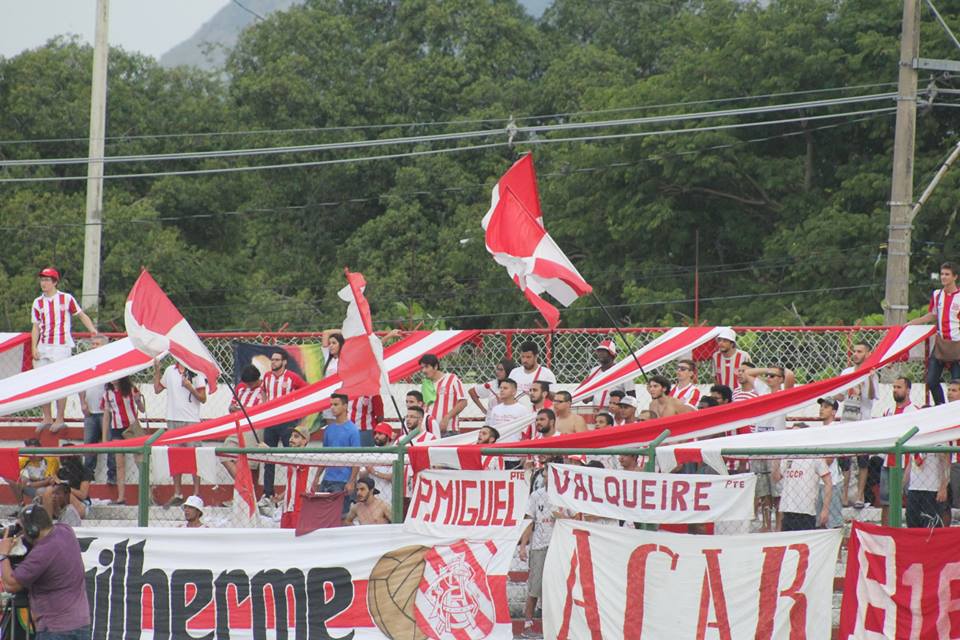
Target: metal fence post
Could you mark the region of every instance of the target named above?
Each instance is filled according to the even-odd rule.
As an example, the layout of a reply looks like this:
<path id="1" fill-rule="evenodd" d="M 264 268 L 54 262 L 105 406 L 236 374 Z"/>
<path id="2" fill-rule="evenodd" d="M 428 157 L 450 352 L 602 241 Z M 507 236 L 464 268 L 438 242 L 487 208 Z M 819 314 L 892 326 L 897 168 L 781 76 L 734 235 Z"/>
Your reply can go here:
<path id="1" fill-rule="evenodd" d="M 392 474 L 392 482 L 393 488 L 391 498 L 392 515 L 391 519 L 393 523 L 399 523 L 403 521 L 404 517 L 404 497 L 405 489 L 404 466 L 404 460 L 407 446 L 411 439 L 420 432 L 420 428 L 418 427 L 400 439 L 397 443 L 397 456 L 393 463 Z"/>
<path id="2" fill-rule="evenodd" d="M 896 441 L 894 448 L 894 466 L 889 469 L 889 507 L 888 522 L 889 526 L 898 528 L 902 526 L 903 466 L 903 448 L 905 443 L 919 431 L 918 427 L 913 427 Z"/>
<path id="3" fill-rule="evenodd" d="M 138 490 L 138 527 L 147 527 L 149 524 L 149 509 L 151 502 L 150 469 L 150 463 L 152 443 L 164 433 L 164 429 L 160 429 L 150 436 L 143 444 L 139 467 Z"/>

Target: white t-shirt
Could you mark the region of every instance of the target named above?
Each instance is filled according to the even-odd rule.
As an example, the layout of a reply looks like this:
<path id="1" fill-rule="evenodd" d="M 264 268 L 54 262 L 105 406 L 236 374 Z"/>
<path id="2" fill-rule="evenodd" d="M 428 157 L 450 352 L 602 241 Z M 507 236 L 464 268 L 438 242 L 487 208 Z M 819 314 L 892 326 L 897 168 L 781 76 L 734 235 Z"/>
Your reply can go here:
<path id="1" fill-rule="evenodd" d="M 105 385 L 100 384 L 89 388 L 83 392 L 90 414 L 103 414 L 102 402 L 105 394 Z"/>
<path id="2" fill-rule="evenodd" d="M 169 365 L 165 370 L 161 378 L 161 383 L 166 390 L 167 398 L 166 420 L 191 423 L 200 422 L 200 402 L 182 385 L 183 377 L 176 365 Z M 207 383 L 205 377 L 199 373 L 195 373 L 193 380 L 194 389 L 206 388 Z"/>
<path id="3" fill-rule="evenodd" d="M 865 378 L 861 383 L 845 392 L 840 414 L 845 421 L 871 419 L 875 399 L 869 398 L 869 391 L 871 383 L 876 394 L 879 388 L 879 376 L 874 373 Z M 841 376 L 855 371 L 855 367 L 851 366 L 842 370 Z M 859 398 L 850 395 L 859 389 Z"/>
<path id="4" fill-rule="evenodd" d="M 932 453 L 919 454 L 919 458 L 922 463 L 918 464 L 918 455 L 910 455 L 910 466 L 909 490 L 924 491 L 938 491 L 945 472 L 945 464 L 940 454 Z"/>
<path id="5" fill-rule="evenodd" d="M 755 431 L 759 432 L 783 430 L 786 428 L 786 414 L 764 418 L 762 422 L 758 422 L 755 427 Z M 760 376 L 753 379 L 753 390 L 760 396 L 770 394 L 772 391 L 770 387 Z"/>
<path id="6" fill-rule="evenodd" d="M 589 404 L 598 407 L 603 407 L 605 411 L 610 399 L 610 393 L 615 390 L 619 390 L 626 395 L 628 391 L 633 390 L 633 380 L 625 380 L 614 385 L 594 395 L 590 400 Z M 596 365 L 586 377 L 581 384 L 584 384 L 596 377 L 602 375 L 602 371 L 599 365 Z"/>
<path id="7" fill-rule="evenodd" d="M 522 366 L 515 367 L 510 373 L 509 378 L 513 380 L 517 383 L 518 393 L 526 395 L 532 387 L 532 383 L 536 381 L 544 381 L 552 384 L 556 384 L 556 378 L 552 371 L 543 365 L 539 365 L 528 373 Z"/>
<path id="8" fill-rule="evenodd" d="M 781 459 L 782 484 L 779 511 L 783 512 L 816 515 L 815 507 L 821 480 L 825 476 L 830 476 L 830 470 L 822 458 Z"/>
<path id="9" fill-rule="evenodd" d="M 489 418 L 491 410 L 499 403 L 498 391 L 499 387 L 499 382 L 496 378 L 484 383 L 475 385 L 475 390 L 479 399 L 486 402 L 487 409 L 485 413 L 485 417 Z"/>
<path id="10" fill-rule="evenodd" d="M 491 409 L 486 423 L 500 431 L 500 426 L 525 417 L 533 419 L 533 414 L 530 406 L 517 402 L 511 405 L 503 404 L 499 404 Z M 506 435 L 501 433 L 501 437 L 497 442 L 513 442 L 521 440 L 523 429 L 519 429 L 515 434 Z"/>
<path id="11" fill-rule="evenodd" d="M 834 457 L 833 461 L 828 465 L 831 475 L 831 483 L 836 486 L 843 478 L 838 462 L 838 458 Z M 820 427 L 832 427 L 840 424 L 840 422 L 836 420 L 828 425 L 821 422 L 821 423 L 814 425 Z"/>
<path id="12" fill-rule="evenodd" d="M 546 488 L 540 487 L 533 491 L 529 497 L 526 515 L 533 520 L 533 529 L 530 541 L 530 549 L 535 550 L 547 548 L 550 542 L 555 522 L 553 515 L 553 507 L 548 498 Z"/>

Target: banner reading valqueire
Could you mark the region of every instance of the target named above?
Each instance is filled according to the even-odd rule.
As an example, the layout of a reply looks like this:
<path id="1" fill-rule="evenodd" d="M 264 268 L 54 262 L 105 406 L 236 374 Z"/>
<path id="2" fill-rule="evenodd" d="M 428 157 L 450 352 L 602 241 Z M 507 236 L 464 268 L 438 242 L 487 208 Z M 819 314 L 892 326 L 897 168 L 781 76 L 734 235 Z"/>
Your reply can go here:
<path id="1" fill-rule="evenodd" d="M 588 640 L 658 638 L 749 638 L 759 640 L 830 637 L 833 575 L 842 533 L 838 530 L 714 537 L 643 531 L 591 523 L 557 520 L 546 560 L 543 584 L 544 608 L 544 637 L 560 640 Z"/>
<path id="2" fill-rule="evenodd" d="M 891 638 L 942 639 L 960 637 L 960 620 L 958 616 L 958 587 L 960 583 L 960 565 L 957 561 L 957 550 L 960 545 L 960 531 L 951 528 L 919 529 L 898 529 L 854 522 L 849 544 L 838 637 L 871 640 Z"/>
<path id="3" fill-rule="evenodd" d="M 524 471 L 494 471 L 424 470 L 417 475 L 410 506 L 403 526 L 405 531 L 422 535 L 466 537 L 477 539 L 511 537 L 516 541 L 522 531 L 529 493 Z"/>
<path id="4" fill-rule="evenodd" d="M 752 519 L 756 478 L 754 474 L 728 476 L 708 475 L 647 473 L 559 464 L 550 464 L 549 469 L 548 495 L 553 504 L 574 511 L 613 519 L 654 523 L 698 523 Z"/>
<path id="5" fill-rule="evenodd" d="M 427 638 L 435 640 L 509 639 L 513 637 L 506 595 L 507 571 L 518 539 L 476 541 L 451 538 L 426 538 L 405 533 L 399 524 L 325 529 L 297 538 L 292 530 L 196 529 L 117 529 L 77 528 L 86 568 L 88 595 L 93 608 L 93 640 L 172 638 L 249 639 L 273 637 L 342 639 Z"/>

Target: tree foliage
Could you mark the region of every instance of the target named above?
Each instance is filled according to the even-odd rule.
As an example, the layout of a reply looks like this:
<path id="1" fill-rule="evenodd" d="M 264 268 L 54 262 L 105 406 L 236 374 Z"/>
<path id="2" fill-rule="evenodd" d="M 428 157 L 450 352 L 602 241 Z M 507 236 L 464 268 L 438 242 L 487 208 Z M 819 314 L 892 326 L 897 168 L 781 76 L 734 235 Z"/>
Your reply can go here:
<path id="1" fill-rule="evenodd" d="M 761 3 L 726 0 L 556 0 L 539 21 L 528 16 L 515 0 L 311 0 L 245 30 L 222 75 L 160 67 L 152 59 L 118 50 L 111 51 L 107 153 L 111 156 L 320 144 L 476 132 L 471 138 L 245 157 L 110 163 L 108 175 L 186 171 L 309 162 L 311 167 L 106 180 L 100 323 L 121 326 L 123 300 L 141 265 L 149 268 L 196 327 L 205 329 L 324 328 L 341 322 L 343 266 L 365 273 L 376 320 L 385 324 L 473 327 L 536 326 L 538 318 L 506 275 L 485 253 L 480 225 L 495 180 L 522 152 L 535 152 L 547 228 L 623 323 L 665 325 L 694 321 L 695 281 L 701 323 L 824 324 L 875 321 L 882 300 L 894 121 L 891 113 L 851 113 L 894 105 L 891 100 L 759 114 L 545 132 L 528 127 L 672 115 L 895 91 L 900 17 L 898 4 L 854 0 L 773 0 Z M 70 39 L 59 39 L 10 59 L 0 59 L 0 160 L 85 157 L 92 50 Z M 65 285 L 79 294 L 84 226 L 84 180 L 0 183 L 0 226 L 7 241 L 0 257 L 0 320 L 9 331 L 26 329 L 37 269 L 51 262 L 65 269 Z M 956 253 L 958 173 L 950 173 L 917 219 L 913 240 L 911 303 L 918 306 L 928 297 L 930 270 Z M 946 92 L 918 112 L 916 186 L 920 191 L 954 143 L 958 124 Z M 0 168 L 0 178 L 81 178 L 84 164 Z M 938 25 L 925 18 L 921 38 L 924 57 L 957 57 Z M 564 326 L 599 326 L 610 321 L 586 299 L 562 314 Z M 920 87 L 955 88 L 952 78 L 925 75 Z M 949 24 L 960 25 L 960 4 L 939 6 Z M 508 146 L 507 125 L 520 127 Z"/>

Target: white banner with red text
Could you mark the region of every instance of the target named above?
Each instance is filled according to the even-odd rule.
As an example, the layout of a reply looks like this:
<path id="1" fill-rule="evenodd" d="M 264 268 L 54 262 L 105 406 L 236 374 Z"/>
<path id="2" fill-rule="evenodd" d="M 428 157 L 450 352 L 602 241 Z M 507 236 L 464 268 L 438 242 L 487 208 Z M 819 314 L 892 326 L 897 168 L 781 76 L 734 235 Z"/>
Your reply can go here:
<path id="1" fill-rule="evenodd" d="M 549 468 L 548 495 L 554 505 L 579 513 L 634 522 L 684 524 L 739 520 L 747 520 L 753 517 L 756 474 L 745 474 L 732 476 L 648 473 L 558 464 L 550 464 Z"/>
<path id="2" fill-rule="evenodd" d="M 172 638 L 346 638 L 363 639 L 418 638 L 454 640 L 512 639 L 506 590 L 507 573 L 517 540 L 476 541 L 453 538 L 429 538 L 404 532 L 400 525 L 374 525 L 323 530 L 295 538 L 293 530 L 191 529 L 154 528 L 134 529 L 78 528 L 93 616 L 93 640 Z"/>
<path id="3" fill-rule="evenodd" d="M 524 470 L 506 471 L 473 471 L 425 470 L 417 474 L 411 500 L 403 526 L 405 531 L 419 535 L 468 537 L 472 539 L 505 538 L 518 539 L 523 527 L 529 492 Z"/>
<path id="4" fill-rule="evenodd" d="M 544 637 L 560 640 L 603 640 L 609 638 L 752 638 L 759 640 L 830 637 L 833 576 L 842 533 L 836 530 L 715 537 L 644 531 L 599 524 L 557 520 L 546 559 L 543 583 Z"/>
<path id="5" fill-rule="evenodd" d="M 960 545 L 960 530 L 945 528 L 900 529 L 854 522 L 849 541 L 838 637 L 868 640 L 881 640 L 886 638 L 933 639 L 960 637 L 960 565 L 956 552 Z"/>

